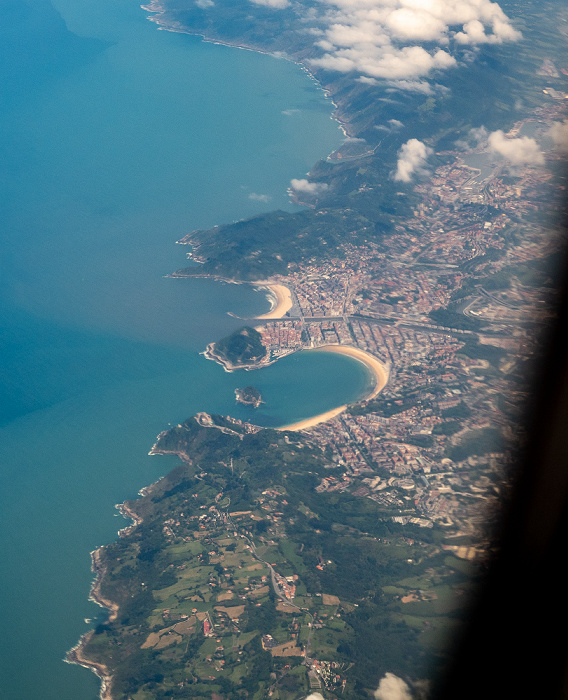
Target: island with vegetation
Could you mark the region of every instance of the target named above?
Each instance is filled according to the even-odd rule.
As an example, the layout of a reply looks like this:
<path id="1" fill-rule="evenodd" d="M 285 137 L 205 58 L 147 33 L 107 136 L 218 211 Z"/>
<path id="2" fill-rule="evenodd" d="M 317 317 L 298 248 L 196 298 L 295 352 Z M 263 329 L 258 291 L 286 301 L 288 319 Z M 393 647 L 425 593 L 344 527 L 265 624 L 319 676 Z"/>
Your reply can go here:
<path id="1" fill-rule="evenodd" d="M 263 403 L 261 394 L 259 390 L 250 384 L 249 386 L 242 388 L 235 388 L 236 402 L 246 405 L 250 405 L 256 408 L 262 403 Z"/>
<path id="2" fill-rule="evenodd" d="M 521 416 L 529 394 L 530 370 L 541 352 L 539 339 L 554 315 L 559 260 L 568 235 L 559 225 L 567 182 L 563 159 L 568 151 L 567 65 L 556 65 L 566 44 L 566 11 L 556 2 L 507 3 L 518 19 L 514 27 L 504 14 L 492 27 L 506 30 L 506 38 L 477 31 L 478 46 L 466 26 L 446 26 L 441 53 L 393 44 L 400 68 L 411 53 L 442 66 L 407 79 L 365 74 L 368 65 L 354 65 L 358 53 L 333 43 L 358 13 L 327 26 L 333 14 L 301 3 L 164 0 L 145 7 L 163 28 L 284 56 L 306 66 L 329 93 L 348 137 L 338 150 L 290 185 L 294 201 L 308 205 L 300 212 L 271 212 L 183 237 L 195 265 L 173 273 L 286 286 L 294 305 L 281 318 L 265 317 L 208 346 L 205 355 L 229 370 L 257 368 L 305 348 L 342 347 L 373 358 L 385 379 L 371 396 L 308 429 L 270 430 L 229 418 L 202 413 L 159 435 L 151 454 L 177 454 L 181 463 L 140 497 L 122 507 L 137 523 L 94 554 L 94 598 L 112 614 L 84 638 L 69 658 L 94 670 L 104 679 L 104 696 L 116 700 L 160 700 L 164 698 L 300 700 L 312 693 L 330 699 L 363 700 L 373 696 L 386 678 L 395 683 L 402 697 L 425 697 L 446 663 L 475 587 L 499 540 L 494 528 L 513 481 L 514 447 L 522 438 Z M 520 581 L 515 600 L 532 595 Z M 342 41 L 362 34 L 345 30 Z M 415 32 L 434 25 L 415 23 Z"/>

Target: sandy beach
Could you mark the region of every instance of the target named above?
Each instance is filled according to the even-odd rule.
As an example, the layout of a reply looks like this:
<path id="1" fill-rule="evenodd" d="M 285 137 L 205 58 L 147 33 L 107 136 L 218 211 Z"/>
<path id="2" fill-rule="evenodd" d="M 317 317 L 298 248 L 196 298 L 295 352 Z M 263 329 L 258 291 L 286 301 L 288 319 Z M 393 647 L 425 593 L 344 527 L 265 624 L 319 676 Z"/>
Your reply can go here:
<path id="1" fill-rule="evenodd" d="M 314 426 L 318 424 L 332 419 L 344 411 L 347 407 L 347 405 L 343 405 L 329 411 L 295 423 L 275 429 L 281 431 L 297 431 L 306 429 Z"/>
<path id="2" fill-rule="evenodd" d="M 254 283 L 266 287 L 267 287 L 276 299 L 275 306 L 267 313 L 256 317 L 256 319 L 278 319 L 283 317 L 293 306 L 292 293 L 288 287 L 284 285 L 260 282 Z"/>
<path id="3" fill-rule="evenodd" d="M 388 380 L 388 368 L 374 356 L 367 352 L 355 347 L 343 345 L 328 345 L 316 349 L 317 351 L 334 352 L 348 356 L 361 362 L 367 366 L 374 374 L 376 382 L 372 392 L 364 399 L 367 400 L 375 398 L 385 386 Z"/>
<path id="4" fill-rule="evenodd" d="M 375 384 L 372 391 L 364 400 L 369 400 L 375 398 L 385 386 L 388 380 L 388 369 L 374 356 L 358 348 L 341 345 L 331 345 L 316 348 L 317 351 L 333 352 L 346 355 L 363 363 L 372 371 L 375 377 Z M 312 417 L 277 429 L 281 431 L 288 430 L 293 431 L 304 430 L 331 419 L 343 412 L 347 408 L 347 404 L 336 408 L 321 414 Z"/>

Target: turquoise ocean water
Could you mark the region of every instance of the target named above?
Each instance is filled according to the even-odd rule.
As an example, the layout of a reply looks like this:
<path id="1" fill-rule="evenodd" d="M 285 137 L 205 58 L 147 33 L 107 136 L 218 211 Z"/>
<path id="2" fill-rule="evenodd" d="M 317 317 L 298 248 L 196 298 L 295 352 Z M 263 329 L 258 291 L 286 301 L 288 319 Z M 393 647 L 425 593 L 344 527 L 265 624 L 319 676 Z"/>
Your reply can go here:
<path id="1" fill-rule="evenodd" d="M 63 663 L 64 654 L 90 626 L 82 621 L 105 614 L 87 599 L 91 579 L 89 551 L 113 539 L 123 523 L 113 505 L 131 497 L 177 463 L 174 458 L 146 456 L 158 432 L 202 409 L 251 419 L 264 425 L 279 425 L 318 413 L 360 396 L 370 378 L 360 364 L 337 355 L 312 353 L 297 354 L 254 374 L 230 374 L 198 354 L 210 342 L 239 326 L 227 311 L 245 316 L 268 310 L 266 297 L 247 286 L 163 277 L 185 263 L 184 249 L 173 242 L 193 229 L 223 223 L 277 207 L 290 209 L 285 187 L 340 143 L 342 135 L 330 117 L 331 106 L 299 67 L 270 57 L 206 43 L 192 37 L 157 30 L 133 0 L 0 0 L 0 64 L 3 73 L 0 88 L 0 376 L 2 396 L 0 404 L 0 599 L 4 628 L 0 640 L 0 700 L 95 700 L 99 683 L 92 673 Z M 235 405 L 234 388 L 254 381 L 267 403 L 258 410 Z"/>

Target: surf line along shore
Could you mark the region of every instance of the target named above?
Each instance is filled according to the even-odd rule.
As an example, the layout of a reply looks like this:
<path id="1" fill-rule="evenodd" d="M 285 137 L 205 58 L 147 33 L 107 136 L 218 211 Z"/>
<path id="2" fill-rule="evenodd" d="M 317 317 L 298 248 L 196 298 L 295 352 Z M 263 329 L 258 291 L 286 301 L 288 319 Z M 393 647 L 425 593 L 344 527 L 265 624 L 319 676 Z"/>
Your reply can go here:
<path id="1" fill-rule="evenodd" d="M 253 320 L 281 319 L 292 308 L 293 304 L 292 292 L 288 287 L 282 284 L 277 284 L 265 281 L 254 282 L 255 286 L 266 288 L 270 291 L 270 295 L 272 307 L 268 313 L 258 316 Z"/>
<path id="2" fill-rule="evenodd" d="M 242 281 L 216 275 L 202 274 L 189 275 L 182 271 L 178 271 L 165 276 L 172 278 L 200 278 L 211 279 L 230 284 L 234 284 L 238 285 L 245 284 L 255 287 L 257 291 L 268 290 L 267 298 L 270 302 L 271 306 L 270 310 L 264 314 L 248 318 L 244 318 L 232 312 L 227 312 L 232 317 L 247 321 L 282 319 L 294 307 L 294 299 L 292 290 L 287 285 L 265 280 L 251 281 Z"/>
<path id="3" fill-rule="evenodd" d="M 328 345 L 315 348 L 311 351 L 316 351 L 333 352 L 345 355 L 362 363 L 371 371 L 375 379 L 375 383 L 373 389 L 369 395 L 362 400 L 369 400 L 375 398 L 385 386 L 388 380 L 389 375 L 388 368 L 374 356 L 367 352 L 355 347 L 344 345 Z M 340 414 L 348 408 L 347 404 L 317 415 L 276 429 L 280 431 L 296 431 L 308 429 L 323 422 L 330 420 Z"/>
<path id="4" fill-rule="evenodd" d="M 65 661 L 72 664 L 76 664 L 92 671 L 98 676 L 101 681 L 100 700 L 112 700 L 111 688 L 112 682 L 112 676 L 106 665 L 92 660 L 84 655 L 84 648 L 94 635 L 94 630 L 90 630 L 80 638 L 79 642 L 66 654 Z M 114 622 L 117 617 L 119 608 L 117 604 L 103 596 L 101 592 L 101 583 L 107 571 L 101 559 L 102 547 L 91 552 L 92 570 L 96 575 L 91 587 L 90 599 L 109 611 L 108 622 Z M 136 516 L 132 527 L 136 526 L 142 520 Z"/>

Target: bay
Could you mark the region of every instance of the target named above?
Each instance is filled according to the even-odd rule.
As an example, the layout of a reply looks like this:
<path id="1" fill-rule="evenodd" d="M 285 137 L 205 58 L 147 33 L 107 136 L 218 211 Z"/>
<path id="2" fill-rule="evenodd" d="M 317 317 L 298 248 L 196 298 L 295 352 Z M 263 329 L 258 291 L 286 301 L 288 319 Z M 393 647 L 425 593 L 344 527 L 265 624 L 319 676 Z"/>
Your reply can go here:
<path id="1" fill-rule="evenodd" d="M 90 700 L 98 695 L 98 681 L 90 672 L 62 663 L 65 653 L 89 627 L 82 619 L 100 619 L 105 613 L 87 600 L 91 577 L 89 551 L 113 539 L 124 521 L 115 515 L 114 504 L 133 496 L 176 464 L 175 458 L 146 456 L 158 432 L 201 410 L 249 418 L 269 427 L 297 420 L 358 398 L 369 379 L 362 365 L 335 354 L 301 353 L 253 374 L 229 374 L 199 354 L 206 344 L 240 325 L 227 311 L 247 316 L 268 310 L 268 301 L 250 286 L 163 277 L 185 263 L 184 249 L 173 242 L 191 230 L 246 217 L 270 208 L 291 209 L 286 193 L 287 184 L 340 143 L 341 135 L 323 95 L 297 66 L 269 57 L 205 43 L 194 37 L 158 31 L 132 0 L 2 0 L 1 58 L 7 68 L 0 91 L 0 221 L 3 253 L 0 260 L 1 378 L 0 445 L 1 602 L 5 632 L 0 639 L 0 699 Z M 234 388 L 253 382 L 267 402 L 257 411 L 235 403 Z"/>

